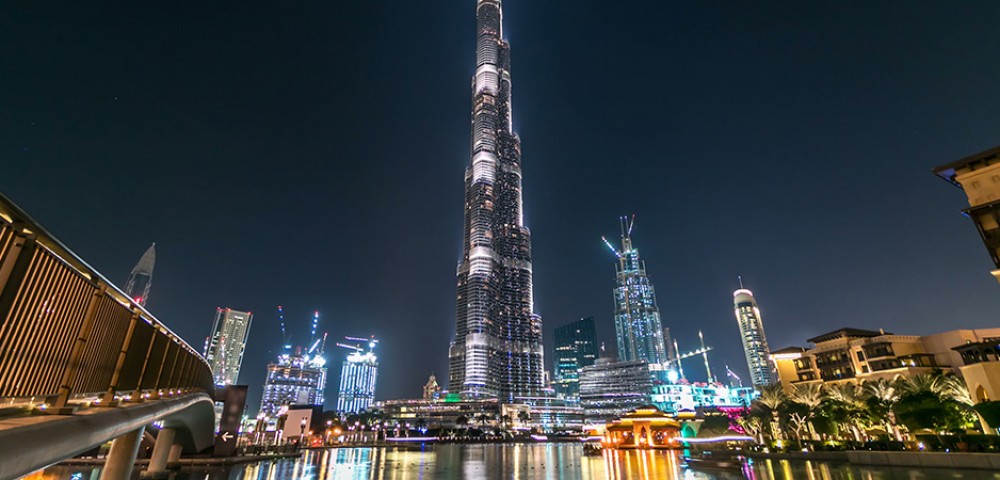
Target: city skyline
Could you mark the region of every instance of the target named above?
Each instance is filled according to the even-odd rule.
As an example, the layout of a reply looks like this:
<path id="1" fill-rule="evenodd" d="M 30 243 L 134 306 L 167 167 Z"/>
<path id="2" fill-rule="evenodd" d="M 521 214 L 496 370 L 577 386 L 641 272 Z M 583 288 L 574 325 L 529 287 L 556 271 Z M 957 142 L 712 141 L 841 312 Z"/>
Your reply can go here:
<path id="1" fill-rule="evenodd" d="M 517 52 L 518 102 L 514 117 L 525 140 L 526 221 L 533 229 L 535 305 L 546 321 L 543 338 L 564 321 L 593 315 L 600 340 L 612 342 L 607 253 L 593 241 L 620 212 L 637 212 L 647 262 L 670 271 L 653 277 L 676 338 L 693 340 L 699 327 L 711 332 L 713 370 L 726 363 L 747 380 L 732 316 L 731 281 L 737 273 L 765 292 L 770 346 L 793 345 L 814 333 L 859 323 L 895 331 L 933 333 L 941 319 L 961 315 L 963 327 L 990 327 L 999 304 L 988 255 L 963 210 L 963 196 L 929 174 L 931 168 L 996 145 L 1000 116 L 998 44 L 993 32 L 996 5 L 915 6 L 901 22 L 878 22 L 896 15 L 889 5 L 788 6 L 652 5 L 641 14 L 614 3 L 601 11 L 562 12 L 548 4 L 508 0 L 508 34 Z M 190 343 L 199 344 L 208 326 L 204 313 L 222 303 L 265 313 L 285 304 L 289 317 L 304 318 L 317 308 L 334 320 L 330 332 L 374 331 L 395 348 L 381 354 L 380 396 L 415 397 L 428 372 L 447 371 L 447 338 L 454 332 L 454 264 L 461 258 L 461 188 L 455 184 L 468 160 L 471 5 L 453 7 L 350 5 L 246 9 L 225 25 L 214 20 L 227 13 L 207 5 L 172 13 L 141 5 L 97 15 L 81 5 L 54 14 L 34 5 L 4 6 L 0 21 L 12 44 L 33 47 L 2 52 L 4 64 L 21 66 L 0 81 L 14 102 L 3 111 L 0 153 L 10 160 L 0 188 L 110 278 L 125 279 L 135 261 L 133 250 L 155 238 L 161 254 L 151 310 Z M 280 350 L 277 321 L 268 312 L 257 319 L 248 346 L 245 383 L 262 384 L 264 367 Z M 172 21 L 206 35 L 194 41 L 163 25 Z M 306 226 L 304 239 L 274 255 L 298 226 Z M 267 223 L 251 235 L 219 225 Z M 137 18 L 153 26 L 141 32 L 120 33 Z M 713 165 L 710 175 L 679 171 L 694 165 Z M 356 255 L 359 231 L 370 255 Z M 706 39 L 708 25 L 727 34 Z M 53 23 L 64 36 L 46 39 Z M 414 84 L 397 94 L 400 77 Z M 857 36 L 842 37 L 846 24 Z"/>

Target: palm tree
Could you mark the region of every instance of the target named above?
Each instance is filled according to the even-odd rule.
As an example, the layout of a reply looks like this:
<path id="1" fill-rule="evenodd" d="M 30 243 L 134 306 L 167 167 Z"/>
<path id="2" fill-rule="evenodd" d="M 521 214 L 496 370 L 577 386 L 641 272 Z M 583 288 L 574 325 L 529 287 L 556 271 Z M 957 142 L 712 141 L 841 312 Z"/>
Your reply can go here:
<path id="1" fill-rule="evenodd" d="M 936 395 L 940 395 L 944 388 L 944 377 L 940 374 L 918 374 L 916 375 L 901 377 L 896 381 L 896 386 L 901 396 L 908 395 L 913 395 L 923 393 L 931 393 Z"/>
<path id="2" fill-rule="evenodd" d="M 781 438 L 781 432 L 779 424 L 779 414 L 778 409 L 787 401 L 787 396 L 781 383 L 762 387 L 760 391 L 760 395 L 755 401 L 771 412 L 771 431 L 773 440 L 778 442 Z"/>
<path id="3" fill-rule="evenodd" d="M 465 415 L 461 415 L 456 418 L 455 422 L 457 427 L 464 427 L 468 425 L 469 423 L 469 419 L 470 418 Z"/>
<path id="4" fill-rule="evenodd" d="M 807 431 L 813 440 L 815 440 L 815 430 L 812 426 L 811 420 L 819 409 L 822 404 L 824 397 L 824 393 L 822 384 L 816 383 L 810 383 L 808 384 L 798 384 L 794 386 L 793 390 L 789 396 L 789 400 L 805 407 L 806 411 L 805 418 Z"/>
<path id="5" fill-rule="evenodd" d="M 485 412 L 481 412 L 480 414 L 476 415 L 475 419 L 481 424 L 484 428 L 487 423 L 495 417 L 493 415 Z"/>
<path id="6" fill-rule="evenodd" d="M 530 420 L 530 413 L 527 411 L 521 410 L 518 414 L 518 419 L 522 424 L 522 426 L 525 426 Z"/>
<path id="7" fill-rule="evenodd" d="M 872 418 L 886 418 L 887 432 L 891 432 L 894 438 L 898 441 L 902 441 L 902 437 L 893 412 L 892 408 L 898 401 L 900 397 L 898 389 L 894 383 L 884 378 L 869 380 L 862 383 L 862 390 L 866 405 Z"/>
<path id="8" fill-rule="evenodd" d="M 509 431 L 512 425 L 512 420 L 513 422 L 511 415 L 507 414 L 505 414 L 501 416 L 501 424 L 503 427 L 504 431 Z"/>
<path id="9" fill-rule="evenodd" d="M 830 385 L 826 390 L 826 395 L 827 399 L 832 405 L 839 415 L 840 422 L 850 430 L 855 441 L 861 441 L 861 436 L 859 430 L 865 409 L 864 408 L 863 398 L 856 384 L 849 382 L 848 383 L 836 384 Z"/>

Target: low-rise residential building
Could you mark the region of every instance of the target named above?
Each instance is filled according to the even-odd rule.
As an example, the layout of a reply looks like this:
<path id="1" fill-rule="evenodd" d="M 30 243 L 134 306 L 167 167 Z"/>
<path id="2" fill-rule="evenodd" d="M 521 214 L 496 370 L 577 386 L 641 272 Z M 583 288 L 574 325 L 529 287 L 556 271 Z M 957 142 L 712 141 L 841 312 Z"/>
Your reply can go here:
<path id="1" fill-rule="evenodd" d="M 964 374 L 962 368 L 967 362 L 959 347 L 1000 339 L 1000 328 L 953 330 L 925 336 L 892 334 L 881 330 L 876 331 L 851 328 L 844 328 L 807 339 L 813 348 L 792 347 L 772 352 L 771 359 L 775 364 L 781 382 L 786 390 L 791 390 L 796 384 L 853 382 L 881 378 L 892 380 L 902 376 L 908 376 L 940 370 L 950 370 L 958 374 Z M 965 369 L 971 371 L 977 368 Z"/>

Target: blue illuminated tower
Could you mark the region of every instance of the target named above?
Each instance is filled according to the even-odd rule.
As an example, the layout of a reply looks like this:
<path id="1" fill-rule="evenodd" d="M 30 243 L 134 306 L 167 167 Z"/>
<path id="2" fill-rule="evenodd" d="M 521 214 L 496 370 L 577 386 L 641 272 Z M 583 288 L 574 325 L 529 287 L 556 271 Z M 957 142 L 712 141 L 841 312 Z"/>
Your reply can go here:
<path id="1" fill-rule="evenodd" d="M 663 330 L 652 284 L 647 276 L 644 264 L 640 259 L 638 250 L 632 246 L 631 234 L 634 224 L 634 215 L 632 219 L 620 217 L 622 249 L 618 250 L 604 237 L 604 242 L 620 261 L 617 267 L 617 285 L 613 291 L 615 303 L 615 322 L 619 361 L 641 360 L 651 364 L 665 363 L 668 359 L 663 337 Z"/>
<path id="2" fill-rule="evenodd" d="M 337 410 L 342 413 L 358 413 L 368 410 L 374 402 L 375 391 L 378 369 L 378 360 L 373 350 L 379 341 L 373 338 L 367 339 L 352 337 L 345 337 L 351 341 L 360 343 L 356 344 L 337 343 L 340 347 L 349 349 L 351 352 L 342 364 Z M 367 341 L 368 351 L 365 351 L 363 346 Z"/>

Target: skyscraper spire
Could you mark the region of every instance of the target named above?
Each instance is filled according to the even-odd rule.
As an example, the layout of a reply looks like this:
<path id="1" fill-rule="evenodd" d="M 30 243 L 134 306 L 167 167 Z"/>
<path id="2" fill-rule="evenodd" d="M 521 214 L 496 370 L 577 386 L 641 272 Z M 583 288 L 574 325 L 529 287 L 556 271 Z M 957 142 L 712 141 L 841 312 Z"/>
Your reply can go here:
<path id="1" fill-rule="evenodd" d="M 471 160 L 465 175 L 465 222 L 462 259 L 457 271 L 456 332 L 450 349 L 449 388 L 467 398 L 496 397 L 509 402 L 516 397 L 537 395 L 543 388 L 543 358 L 540 317 L 533 310 L 530 230 L 524 225 L 522 206 L 520 140 L 512 130 L 510 48 L 502 36 L 502 10 L 500 0 L 477 0 L 477 31 L 476 72 L 473 79 Z"/>
<path id="2" fill-rule="evenodd" d="M 127 280 L 125 288 L 125 293 L 135 302 L 141 306 L 145 307 L 151 287 L 151 283 L 153 271 L 155 264 L 155 241 L 151 246 L 147 249 L 131 272 Z"/>

